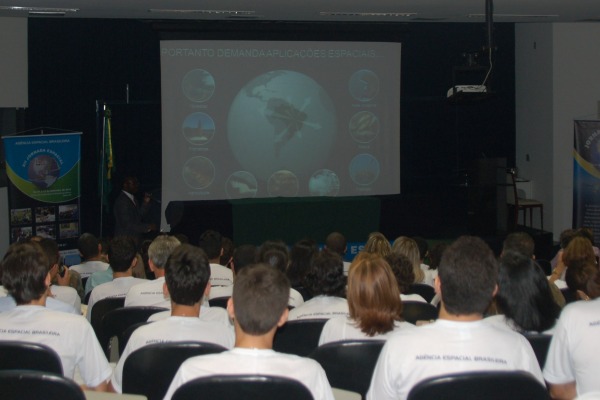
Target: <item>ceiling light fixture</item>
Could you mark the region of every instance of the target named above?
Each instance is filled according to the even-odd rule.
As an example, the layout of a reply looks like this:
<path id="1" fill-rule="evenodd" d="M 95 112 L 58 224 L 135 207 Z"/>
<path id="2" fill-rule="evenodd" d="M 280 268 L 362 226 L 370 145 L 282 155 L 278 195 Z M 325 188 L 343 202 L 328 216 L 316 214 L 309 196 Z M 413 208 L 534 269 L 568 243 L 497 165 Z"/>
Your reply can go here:
<path id="1" fill-rule="evenodd" d="M 74 13 L 80 10 L 77 8 L 63 8 L 41 7 L 14 6 L 0 6 L 0 10 L 6 11 L 27 12 L 31 14 L 60 14 L 64 15 L 72 12 Z"/>
<path id="2" fill-rule="evenodd" d="M 494 14 L 493 17 L 496 18 L 557 18 L 560 16 L 558 15 L 554 15 L 532 14 Z M 484 17 L 487 15 L 483 14 L 468 14 L 467 17 L 472 18 L 477 18 Z"/>
<path id="3" fill-rule="evenodd" d="M 148 11 L 152 13 L 167 13 L 190 14 L 195 14 L 218 15 L 226 15 L 247 16 L 254 15 L 256 11 L 242 10 L 205 10 L 183 9 L 149 9 Z"/>
<path id="4" fill-rule="evenodd" d="M 361 17 L 409 17 L 416 16 L 418 13 L 400 12 L 334 12 L 322 11 L 318 14 L 321 16 L 340 16 L 345 17 L 349 16 L 356 17 L 354 16 Z"/>

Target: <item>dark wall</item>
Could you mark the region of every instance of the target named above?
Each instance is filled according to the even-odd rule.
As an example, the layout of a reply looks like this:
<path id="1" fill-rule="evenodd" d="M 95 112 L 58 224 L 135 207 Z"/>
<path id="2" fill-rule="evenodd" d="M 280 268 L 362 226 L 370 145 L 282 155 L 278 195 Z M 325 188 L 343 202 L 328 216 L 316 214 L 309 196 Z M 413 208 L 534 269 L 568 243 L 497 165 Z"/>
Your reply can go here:
<path id="1" fill-rule="evenodd" d="M 113 110 L 113 128 L 118 175 L 136 174 L 147 191 L 161 185 L 159 39 L 165 38 L 276 40 L 402 41 L 401 142 L 402 195 L 381 197 L 381 231 L 392 238 L 400 234 L 416 234 L 433 237 L 466 230 L 466 189 L 462 187 L 468 166 L 473 160 L 481 158 L 506 157 L 509 165 L 514 164 L 515 142 L 514 55 L 514 24 L 496 24 L 494 34 L 497 50 L 492 83 L 494 95 L 480 101 L 455 103 L 446 100 L 446 92 L 452 86 L 453 67 L 463 64 L 462 53 L 478 50 L 486 43 L 484 24 L 417 23 L 413 24 L 355 24 L 223 22 L 148 22 L 125 20 L 29 19 L 29 107 L 25 112 L 22 130 L 40 127 L 52 127 L 83 132 L 82 229 L 98 233 L 100 222 L 97 178 L 99 165 L 96 100 L 107 101 Z M 127 84 L 130 105 L 125 104 Z"/>

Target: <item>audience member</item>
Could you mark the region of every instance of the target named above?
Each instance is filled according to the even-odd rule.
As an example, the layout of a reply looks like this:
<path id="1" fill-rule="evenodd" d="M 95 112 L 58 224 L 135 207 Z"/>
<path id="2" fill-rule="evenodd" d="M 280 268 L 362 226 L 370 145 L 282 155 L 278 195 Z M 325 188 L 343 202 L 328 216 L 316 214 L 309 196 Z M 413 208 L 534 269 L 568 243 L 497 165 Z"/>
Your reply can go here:
<path id="1" fill-rule="evenodd" d="M 557 266 L 563 251 L 564 251 L 572 239 L 577 236 L 587 238 L 592 244 L 594 253 L 597 260 L 600 256 L 600 249 L 595 245 L 593 231 L 589 228 L 584 227 L 577 229 L 568 229 L 560 233 L 559 241 L 560 249 L 551 261 L 552 268 L 556 268 Z M 562 277 L 564 279 L 564 273 Z"/>
<path id="2" fill-rule="evenodd" d="M 343 274 L 343 264 L 340 256 L 327 250 L 324 250 L 314 256 L 310 264 L 310 269 L 305 279 L 306 287 L 312 298 L 290 311 L 289 320 L 304 319 L 312 319 L 316 318 L 327 319 L 337 316 L 349 316 L 348 304 L 345 298 L 345 292 L 346 280 Z"/>
<path id="3" fill-rule="evenodd" d="M 89 323 L 82 317 L 52 310 L 45 307 L 51 279 L 48 269 L 49 261 L 40 248 L 31 243 L 20 243 L 12 245 L 2 263 L 2 284 L 17 303 L 17 307 L 12 310 L 0 313 L 0 340 L 32 342 L 43 344 L 53 349 L 61 359 L 64 376 L 73 379 L 77 368 L 87 389 L 105 391 L 112 371 Z"/>
<path id="4" fill-rule="evenodd" d="M 128 356 L 134 351 L 148 344 L 166 342 L 189 341 L 197 341 L 214 343 L 231 349 L 234 344 L 234 332 L 231 324 L 218 321 L 206 321 L 199 318 L 203 311 L 201 303 L 205 291 L 209 288 L 210 270 L 208 259 L 202 250 L 194 246 L 187 244 L 179 246 L 179 241 L 171 236 L 172 240 L 164 239 L 156 242 L 158 238 L 153 241 L 154 245 L 167 249 L 174 245 L 170 255 L 163 265 L 164 275 L 162 279 L 165 293 L 169 294 L 171 305 L 171 316 L 162 320 L 140 327 L 133 332 L 118 362 L 111 380 L 112 390 L 121 393 L 123 381 L 123 366 Z"/>
<path id="5" fill-rule="evenodd" d="M 249 244 L 244 244 L 236 247 L 233 253 L 232 262 L 232 270 L 234 271 L 234 275 L 236 275 L 245 267 L 254 263 L 256 259 L 257 249 L 255 245 Z"/>
<path id="6" fill-rule="evenodd" d="M 325 248 L 340 255 L 343 259 L 347 252 L 347 242 L 345 237 L 342 233 L 338 232 L 331 232 L 327 237 L 325 241 Z M 343 261 L 344 265 L 344 275 L 348 277 L 350 262 Z"/>
<path id="7" fill-rule="evenodd" d="M 384 257 L 388 255 L 392 251 L 391 246 L 389 241 L 382 233 L 378 232 L 373 232 L 369 234 L 369 235 L 365 244 L 363 251 L 367 253 L 371 253 L 379 255 L 380 257 Z"/>
<path id="8" fill-rule="evenodd" d="M 261 257 L 256 262 L 268 264 L 278 269 L 285 274 L 288 263 L 288 257 L 287 253 L 280 250 L 276 248 L 273 248 L 261 253 Z M 296 307 L 304 303 L 304 300 L 302 296 L 298 291 L 291 287 L 290 292 L 290 296 L 288 305 L 291 307 Z"/>
<path id="9" fill-rule="evenodd" d="M 347 292 L 347 299 L 349 311 L 349 316 L 341 316 L 332 318 L 327 321 L 320 336 L 319 345 L 340 340 L 367 339 L 386 339 L 393 333 L 406 329 L 415 328 L 409 322 L 402 322 L 402 303 L 396 280 L 390 267 L 383 258 L 373 255 L 373 257 L 361 261 L 353 265 L 349 273 Z"/>
<path id="10" fill-rule="evenodd" d="M 565 278 L 568 267 L 577 264 L 583 264 L 584 262 L 595 263 L 597 262 L 592 244 L 587 237 L 575 235 L 569 242 L 565 249 L 558 256 L 558 262 L 549 279 L 550 282 L 556 283 L 559 288 L 563 288 L 566 287 Z"/>
<path id="11" fill-rule="evenodd" d="M 566 282 L 569 288 L 576 293 L 578 299 L 588 301 L 592 298 L 600 297 L 600 287 L 597 282 L 600 282 L 600 279 L 596 279 L 599 272 L 598 267 L 595 263 L 588 261 L 575 264 L 566 271 Z"/>
<path id="12" fill-rule="evenodd" d="M 49 273 L 51 278 L 50 293 L 53 297 L 70 305 L 77 310 L 81 310 L 81 299 L 76 289 L 70 286 L 70 274 L 69 269 L 60 263 L 60 257 L 58 243 L 52 239 L 45 238 L 39 241 L 39 245 L 49 261 Z"/>
<path id="13" fill-rule="evenodd" d="M 310 269 L 311 261 L 312 257 L 319 252 L 317 244 L 313 239 L 301 239 L 292 246 L 289 255 L 289 263 L 286 274 L 290 280 L 292 288 L 296 289 L 303 297 L 305 301 L 311 298 L 311 295 L 306 288 L 305 279 Z"/>
<path id="14" fill-rule="evenodd" d="M 200 235 L 199 247 L 206 253 L 209 260 L 211 269 L 211 275 L 210 282 L 212 287 L 227 286 L 233 285 L 233 274 L 232 270 L 220 264 L 220 258 L 223 254 L 222 237 L 219 232 L 212 230 L 207 230 Z"/>
<path id="15" fill-rule="evenodd" d="M 391 254 L 384 258 L 389 265 L 395 277 L 400 293 L 400 297 L 402 301 L 410 301 L 427 302 L 420 294 L 408 294 L 415 277 L 413 265 L 412 261 L 406 256 L 402 254 L 391 253 Z"/>
<path id="16" fill-rule="evenodd" d="M 417 236 L 411 238 L 416 242 L 419 252 L 420 268 L 425 275 L 424 281 L 429 282 L 432 287 L 434 281 L 437 276 L 437 269 L 432 269 L 429 265 L 424 263 L 426 259 L 429 255 L 429 246 L 428 242 L 424 238 Z"/>
<path id="17" fill-rule="evenodd" d="M 219 264 L 231 269 L 230 265 L 235 247 L 233 242 L 230 238 L 226 237 L 222 237 L 222 244 L 223 252 L 221 256 L 220 257 Z"/>
<path id="18" fill-rule="evenodd" d="M 82 260 L 80 264 L 71 266 L 69 269 L 79 273 L 82 279 L 86 279 L 95 272 L 100 271 L 105 271 L 110 266 L 104 260 L 102 256 L 102 248 L 100 242 L 97 237 L 90 233 L 83 233 L 78 240 L 78 250 Z"/>
<path id="19" fill-rule="evenodd" d="M 449 244 L 445 242 L 439 242 L 434 244 L 429 252 L 429 266 L 430 270 L 437 270 L 441 261 L 442 256 L 445 249 L 449 247 Z"/>
<path id="20" fill-rule="evenodd" d="M 324 371 L 315 360 L 272 351 L 273 338 L 277 329 L 286 322 L 288 311 L 287 307 L 290 285 L 289 281 L 283 273 L 267 265 L 259 264 L 244 268 L 237 276 L 232 297 L 229 301 L 228 310 L 235 323 L 235 348 L 224 353 L 193 357 L 184 362 L 177 373 L 164 399 L 169 400 L 178 387 L 195 378 L 213 375 L 230 374 L 274 375 L 290 378 L 298 381 L 307 387 L 315 400 L 334 400 L 332 391 Z"/>
<path id="21" fill-rule="evenodd" d="M 508 329 L 495 327 L 482 321 L 483 314 L 489 305 L 497 288 L 497 262 L 491 249 L 479 238 L 464 236 L 455 241 L 444 253 L 434 288 L 442 295 L 439 319 L 432 323 L 414 329 L 402 330 L 389 338 L 383 348 L 374 371 L 367 399 L 372 400 L 405 399 L 413 386 L 424 378 L 459 372 L 491 370 L 521 370 L 529 372 L 544 385 L 544 381 L 536 357 L 527 339 L 522 335 Z"/>
<path id="22" fill-rule="evenodd" d="M 420 266 L 421 264 L 419 249 L 417 242 L 410 238 L 405 236 L 400 236 L 393 241 L 392 248 L 392 252 L 399 254 L 402 254 L 408 257 L 412 261 L 415 277 L 415 283 L 424 283 L 433 286 L 433 272 L 430 277 L 424 273 Z"/>

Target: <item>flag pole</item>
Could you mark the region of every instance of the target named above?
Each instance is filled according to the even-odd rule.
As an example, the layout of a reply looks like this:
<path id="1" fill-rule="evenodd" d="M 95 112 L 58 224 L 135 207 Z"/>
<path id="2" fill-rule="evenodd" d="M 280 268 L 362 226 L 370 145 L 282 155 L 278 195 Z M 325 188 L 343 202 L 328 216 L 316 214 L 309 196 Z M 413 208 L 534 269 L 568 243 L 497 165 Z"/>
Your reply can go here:
<path id="1" fill-rule="evenodd" d="M 104 196 L 105 164 L 105 146 L 106 124 L 106 103 L 103 103 L 102 116 L 103 116 L 102 123 L 102 131 L 101 152 L 100 150 L 101 158 L 101 164 L 100 187 L 101 185 L 100 192 L 100 237 L 103 238 L 103 229 L 104 207 Z"/>

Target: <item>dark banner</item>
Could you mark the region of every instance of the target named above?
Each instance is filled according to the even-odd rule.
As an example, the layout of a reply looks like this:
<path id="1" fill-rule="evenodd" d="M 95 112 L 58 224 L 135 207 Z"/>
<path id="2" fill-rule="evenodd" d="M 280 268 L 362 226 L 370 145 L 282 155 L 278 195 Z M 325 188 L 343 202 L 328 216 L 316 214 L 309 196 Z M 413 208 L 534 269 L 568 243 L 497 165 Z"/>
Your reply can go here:
<path id="1" fill-rule="evenodd" d="M 76 249 L 76 242 L 80 234 L 80 133 L 68 133 L 62 134 L 3 137 L 5 149 L 8 183 L 10 243 L 24 240 L 34 235 L 44 238 L 50 238 L 57 241 L 62 253 L 70 253 L 68 249 Z"/>
<path id="2" fill-rule="evenodd" d="M 573 212 L 573 227 L 588 227 L 593 229 L 594 233 L 594 237 L 600 237 L 600 121 L 594 120 L 586 121 L 580 120 L 575 122 L 574 127 L 574 189 Z"/>

